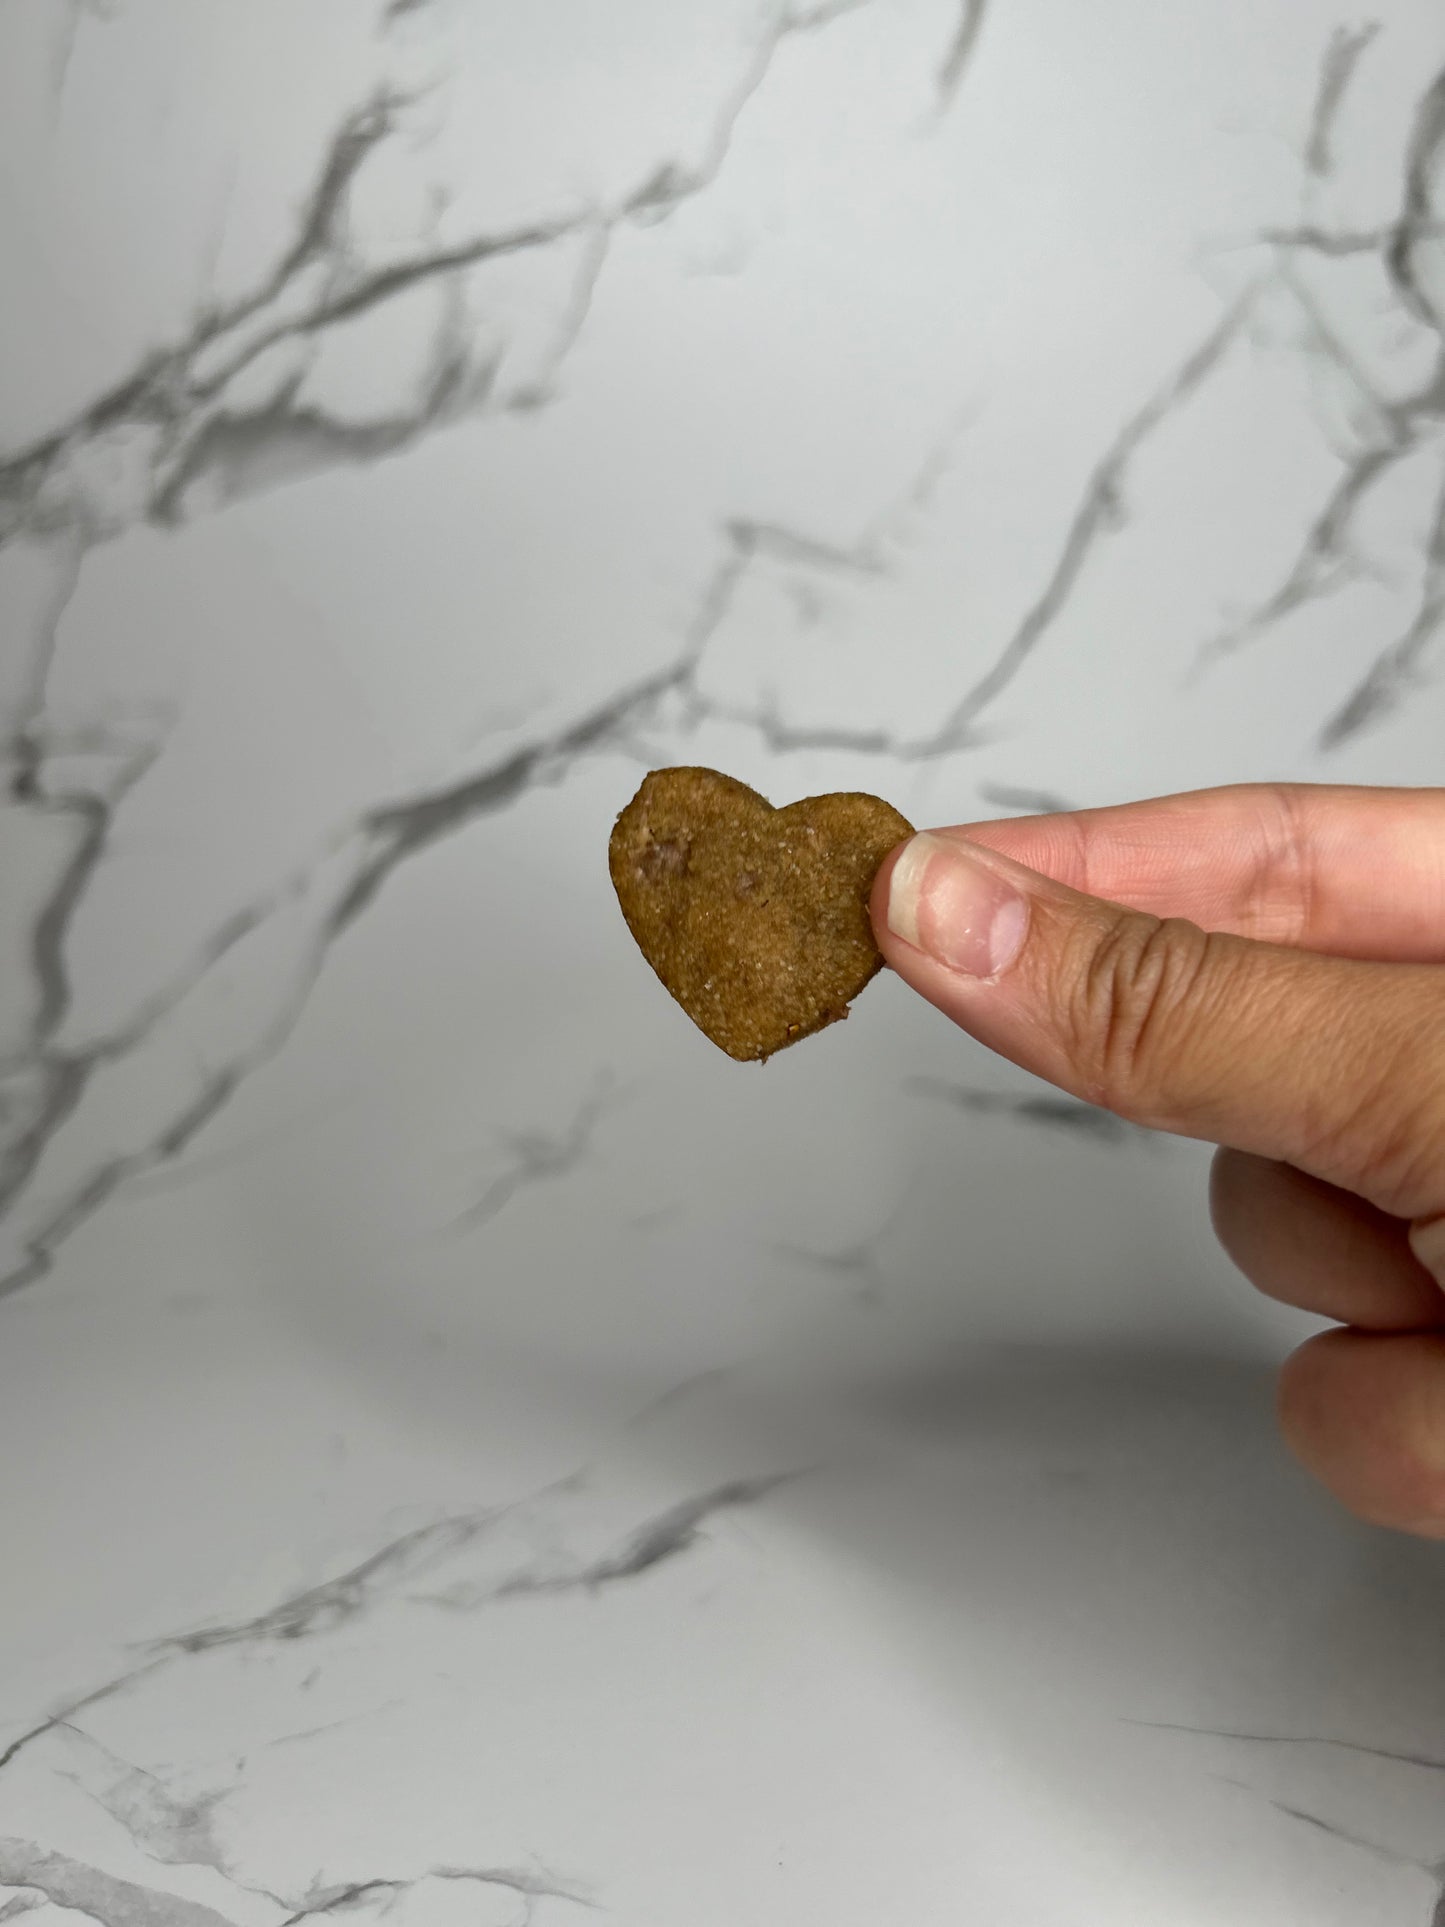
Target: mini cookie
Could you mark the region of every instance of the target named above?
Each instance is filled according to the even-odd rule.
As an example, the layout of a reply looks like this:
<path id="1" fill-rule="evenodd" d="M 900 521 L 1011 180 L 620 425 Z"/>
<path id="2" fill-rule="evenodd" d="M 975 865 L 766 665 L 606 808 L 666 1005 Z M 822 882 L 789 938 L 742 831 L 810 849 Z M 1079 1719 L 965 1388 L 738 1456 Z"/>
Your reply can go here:
<path id="1" fill-rule="evenodd" d="M 618 818 L 609 845 L 609 869 L 628 927 L 661 981 L 700 1029 L 732 1058 L 758 1061 L 848 1015 L 848 1005 L 882 966 L 867 914 L 868 891 L 885 854 L 913 833 L 911 825 L 887 803 L 864 793 L 832 793 L 775 809 L 749 786 L 710 769 L 680 767 L 653 771 Z"/>

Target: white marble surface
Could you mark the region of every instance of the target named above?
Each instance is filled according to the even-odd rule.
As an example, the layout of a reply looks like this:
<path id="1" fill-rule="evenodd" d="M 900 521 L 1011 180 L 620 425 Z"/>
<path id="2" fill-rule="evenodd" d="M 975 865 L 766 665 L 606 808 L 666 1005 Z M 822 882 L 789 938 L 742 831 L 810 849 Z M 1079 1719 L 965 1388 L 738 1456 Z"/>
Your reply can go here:
<path id="1" fill-rule="evenodd" d="M 714 762 L 775 798 L 867 786 L 926 823 L 1257 777 L 1434 782 L 1445 765 L 1445 25 L 1438 0 L 1385 0 L 1352 17 L 1319 0 L 690 0 L 4 0 L 0 20 L 0 691 L 7 775 L 0 908 L 4 1147 L 0 1342 L 0 1918 L 43 1927 L 271 1927 L 324 1912 L 417 1927 L 875 1927 L 1356 1927 L 1445 1921 L 1445 1567 L 1440 1549 L 1351 1525 L 1293 1469 L 1272 1431 L 1270 1370 L 1308 1322 L 1254 1299 L 1210 1243 L 1203 1153 L 1052 1102 L 883 978 L 845 1026 L 755 1072 L 713 1052 L 660 992 L 626 937 L 604 868 L 609 824 L 651 763 Z"/>

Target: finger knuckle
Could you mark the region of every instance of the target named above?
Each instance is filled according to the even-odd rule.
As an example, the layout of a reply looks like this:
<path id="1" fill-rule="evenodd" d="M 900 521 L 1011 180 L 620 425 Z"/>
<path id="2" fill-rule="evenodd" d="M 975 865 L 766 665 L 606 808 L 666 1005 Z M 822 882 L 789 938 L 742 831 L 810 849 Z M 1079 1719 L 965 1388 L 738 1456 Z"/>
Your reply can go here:
<path id="1" fill-rule="evenodd" d="M 1119 918 L 1089 950 L 1078 978 L 1072 1018 L 1076 1058 L 1090 1085 L 1090 1094 L 1101 1106 L 1145 1123 L 1152 1122 L 1170 1085 L 1173 1057 L 1196 1014 L 1212 948 L 1210 935 L 1185 919 L 1160 919 L 1132 913 Z"/>
<path id="2" fill-rule="evenodd" d="M 1257 833 L 1259 837 L 1251 895 L 1251 936 L 1284 943 L 1297 943 L 1311 926 L 1319 891 L 1317 844 L 1311 832 L 1305 791 L 1296 785 L 1261 785 L 1251 792 L 1257 807 Z"/>

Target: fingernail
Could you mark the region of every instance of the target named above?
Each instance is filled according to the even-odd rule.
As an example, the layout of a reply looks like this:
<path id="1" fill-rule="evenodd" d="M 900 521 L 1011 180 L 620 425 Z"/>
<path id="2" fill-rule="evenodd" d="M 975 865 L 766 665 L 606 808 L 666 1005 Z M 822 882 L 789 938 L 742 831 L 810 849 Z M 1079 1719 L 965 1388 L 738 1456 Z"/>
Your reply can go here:
<path id="1" fill-rule="evenodd" d="M 890 878 L 886 918 L 890 931 L 945 966 L 974 977 L 994 977 L 1009 967 L 1021 949 L 1030 913 L 1027 898 L 976 856 L 967 844 L 925 832 L 915 835 L 897 859 Z"/>

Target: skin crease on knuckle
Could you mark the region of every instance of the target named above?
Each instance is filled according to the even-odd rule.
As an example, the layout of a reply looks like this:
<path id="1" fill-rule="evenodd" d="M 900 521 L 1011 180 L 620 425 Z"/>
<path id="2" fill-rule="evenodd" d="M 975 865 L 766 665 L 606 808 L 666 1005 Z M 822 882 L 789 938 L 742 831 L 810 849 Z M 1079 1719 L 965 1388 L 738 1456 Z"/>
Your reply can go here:
<path id="1" fill-rule="evenodd" d="M 1197 1048 L 1191 1033 L 1208 1024 L 1208 1005 L 1218 996 L 1218 979 L 1230 980 L 1231 972 L 1214 969 L 1220 941 L 1188 920 L 1131 913 L 1117 917 L 1100 935 L 1091 936 L 1069 977 L 1067 1025 L 1071 1059 L 1084 1079 L 1090 1100 L 1117 1114 L 1147 1125 L 1171 1129 L 1182 1121 L 1167 1101 L 1178 1051 Z"/>
<path id="2" fill-rule="evenodd" d="M 1317 861 L 1305 821 L 1300 791 L 1291 785 L 1253 787 L 1249 796 L 1258 804 L 1261 842 L 1250 899 L 1263 905 L 1287 905 L 1285 927 L 1262 930 L 1259 934 L 1275 941 L 1292 942 L 1310 926 L 1317 894 Z"/>

